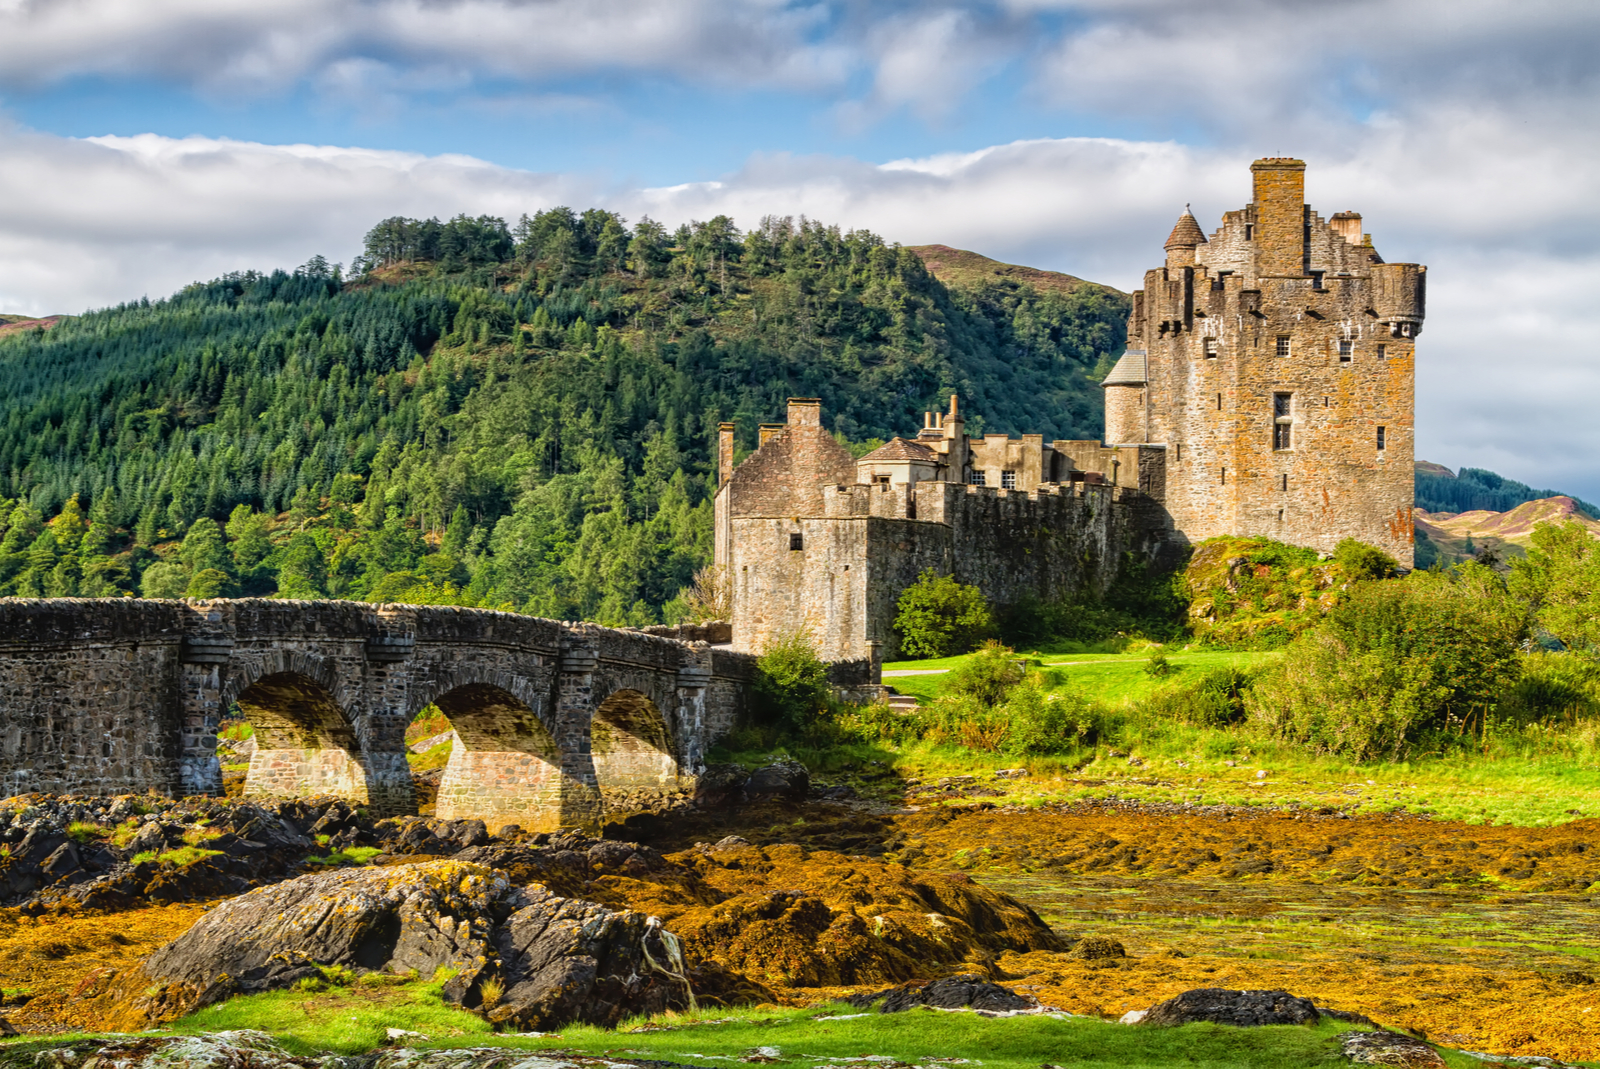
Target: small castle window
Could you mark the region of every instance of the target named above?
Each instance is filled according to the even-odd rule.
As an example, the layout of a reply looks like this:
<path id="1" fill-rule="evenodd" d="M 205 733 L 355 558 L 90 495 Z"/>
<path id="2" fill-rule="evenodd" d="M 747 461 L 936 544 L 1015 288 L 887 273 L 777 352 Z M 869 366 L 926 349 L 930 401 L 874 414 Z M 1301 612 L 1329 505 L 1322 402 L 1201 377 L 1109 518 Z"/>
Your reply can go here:
<path id="1" fill-rule="evenodd" d="M 1324 289 L 1323 278 L 1324 280 L 1324 272 L 1318 271 L 1311 272 L 1312 285 L 1312 289 L 1319 291 Z"/>
<path id="2" fill-rule="evenodd" d="M 1353 341 L 1349 339 L 1340 339 L 1338 342 L 1338 352 L 1340 363 L 1348 363 L 1352 362 L 1353 356 Z"/>
<path id="3" fill-rule="evenodd" d="M 1274 399 L 1273 449 L 1278 450 L 1287 450 L 1292 448 L 1292 393 L 1276 393 Z"/>
<path id="4" fill-rule="evenodd" d="M 981 487 L 986 486 L 985 472 L 976 469 L 972 474 L 972 480 L 971 485 Z"/>
<path id="5" fill-rule="evenodd" d="M 789 549 L 792 551 L 799 551 L 803 550 L 803 535 L 800 533 L 791 533 L 789 537 Z"/>
<path id="6" fill-rule="evenodd" d="M 1379 425 L 1376 429 L 1376 446 L 1379 451 L 1385 450 L 1386 446 L 1386 427 Z"/>
<path id="7" fill-rule="evenodd" d="M 1386 359 L 1386 345 L 1380 344 L 1376 346 L 1376 359 L 1381 360 Z"/>
<path id="8" fill-rule="evenodd" d="M 1244 240 L 1248 241 L 1252 241 L 1254 237 L 1254 224 L 1250 224 L 1246 223 L 1244 229 Z"/>
<path id="9" fill-rule="evenodd" d="M 1206 338 L 1204 341 L 1204 356 L 1207 358 L 1216 358 L 1218 354 L 1218 340 L 1214 338 Z"/>
<path id="10" fill-rule="evenodd" d="M 1278 335 L 1276 338 L 1276 356 L 1281 357 L 1289 357 L 1291 354 L 1291 337 L 1288 335 Z"/>
<path id="11" fill-rule="evenodd" d="M 891 480 L 889 475 L 885 474 L 875 474 L 872 478 L 872 482 L 877 485 L 888 485 Z"/>
<path id="12" fill-rule="evenodd" d="M 1287 491 L 1288 487 L 1288 474 L 1281 474 L 1281 491 Z"/>
<path id="13" fill-rule="evenodd" d="M 1001 472 L 1001 487 L 1005 489 L 1016 489 L 1016 474 L 1014 471 L 1006 470 Z"/>
<path id="14" fill-rule="evenodd" d="M 1219 412 L 1222 408 L 1222 394 L 1219 392 L 1216 396 L 1216 407 Z"/>
<path id="15" fill-rule="evenodd" d="M 1220 485 L 1226 485 L 1226 468 L 1224 467 L 1220 469 Z"/>

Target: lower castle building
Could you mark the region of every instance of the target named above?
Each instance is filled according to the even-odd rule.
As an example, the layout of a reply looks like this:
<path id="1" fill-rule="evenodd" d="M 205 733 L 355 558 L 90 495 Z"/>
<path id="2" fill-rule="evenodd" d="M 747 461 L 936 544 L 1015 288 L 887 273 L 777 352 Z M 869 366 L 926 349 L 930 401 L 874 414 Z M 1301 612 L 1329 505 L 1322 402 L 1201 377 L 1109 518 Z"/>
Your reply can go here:
<path id="1" fill-rule="evenodd" d="M 721 426 L 714 560 L 730 588 L 734 649 L 757 651 L 783 632 L 805 628 L 825 659 L 894 658 L 899 652 L 892 626 L 899 594 L 927 568 L 977 585 L 998 606 L 1107 589 L 1129 553 L 1151 560 L 1170 558 L 1184 545 L 1221 534 L 1260 535 L 1329 552 L 1346 537 L 1378 546 L 1409 568 L 1412 562 L 1414 344 L 1424 316 L 1426 267 L 1383 262 L 1352 211 L 1324 220 L 1304 203 L 1304 162 L 1268 158 L 1252 164 L 1255 197 L 1208 238 L 1186 210 L 1166 242 L 1166 265 L 1148 272 L 1130 313 L 1127 350 L 1105 380 L 1106 441 L 1045 441 L 1041 435 L 968 437 L 955 396 L 946 412 L 928 413 L 916 438 L 896 438 L 858 461 L 827 432 L 816 399 L 791 399 L 785 424 L 762 426 L 758 448 L 735 469 L 732 424 Z"/>

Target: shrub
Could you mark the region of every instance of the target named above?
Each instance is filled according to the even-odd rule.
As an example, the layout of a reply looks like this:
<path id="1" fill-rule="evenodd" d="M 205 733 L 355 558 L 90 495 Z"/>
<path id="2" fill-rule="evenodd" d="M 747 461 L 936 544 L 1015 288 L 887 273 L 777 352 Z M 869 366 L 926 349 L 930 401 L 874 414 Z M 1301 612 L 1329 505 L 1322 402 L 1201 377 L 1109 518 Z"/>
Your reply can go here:
<path id="1" fill-rule="evenodd" d="M 1345 538 L 1337 545 L 1333 554 L 1333 562 L 1340 567 L 1347 579 L 1354 581 L 1377 580 L 1391 578 L 1401 574 L 1396 560 L 1376 547 L 1351 538 Z"/>
<path id="2" fill-rule="evenodd" d="M 1167 677 L 1177 671 L 1178 667 L 1172 664 L 1167 657 L 1163 648 L 1157 646 L 1150 649 L 1143 669 L 1144 673 L 1152 678 L 1159 679 Z"/>
<path id="3" fill-rule="evenodd" d="M 991 708 L 1004 702 L 1013 687 L 1022 681 L 1025 669 L 1018 661 L 1013 650 L 991 638 L 967 661 L 952 671 L 947 678 L 943 693 L 970 697 L 985 708 Z"/>
<path id="4" fill-rule="evenodd" d="M 1263 671 L 1244 699 L 1251 717 L 1280 736 L 1356 760 L 1400 757 L 1430 733 L 1459 732 L 1469 719 L 1493 705 L 1520 674 L 1519 647 L 1528 632 L 1526 616 L 1491 569 L 1469 562 L 1452 575 L 1416 572 L 1403 581 L 1357 583 L 1346 600 L 1314 628 L 1294 639 L 1281 662 Z"/>
<path id="5" fill-rule="evenodd" d="M 1040 673 L 1030 673 L 1024 681 L 1014 688 L 1003 709 L 1010 728 L 1004 742 L 1005 752 L 1016 756 L 1057 754 L 1091 741 L 1098 735 L 1099 721 L 1096 709 L 1088 700 L 1075 693 L 1047 693 Z"/>
<path id="6" fill-rule="evenodd" d="M 754 688 L 757 711 L 769 720 L 802 731 L 831 706 L 832 694 L 827 675 L 827 667 L 819 658 L 808 635 L 800 630 L 775 638 L 756 663 L 757 676 Z"/>
<path id="7" fill-rule="evenodd" d="M 1140 702 L 1139 709 L 1142 714 L 1158 721 L 1181 723 L 1197 727 L 1214 727 L 1237 723 L 1245 718 L 1245 696 L 1252 682 L 1252 674 L 1231 666 L 1221 666 L 1208 671 L 1197 679 L 1162 688 Z"/>
<path id="8" fill-rule="evenodd" d="M 900 646 L 903 656 L 933 658 L 949 656 L 970 651 L 993 630 L 993 621 L 987 601 L 976 586 L 962 584 L 950 576 L 940 576 L 927 569 L 900 595 L 894 629 L 901 637 Z"/>

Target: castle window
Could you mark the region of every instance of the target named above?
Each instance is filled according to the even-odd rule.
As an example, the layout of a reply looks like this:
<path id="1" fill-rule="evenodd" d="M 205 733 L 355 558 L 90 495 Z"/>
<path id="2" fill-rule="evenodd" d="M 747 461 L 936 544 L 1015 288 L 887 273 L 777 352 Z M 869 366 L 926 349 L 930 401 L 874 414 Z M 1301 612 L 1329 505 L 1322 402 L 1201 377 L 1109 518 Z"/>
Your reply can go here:
<path id="1" fill-rule="evenodd" d="M 1244 240 L 1248 241 L 1252 241 L 1254 236 L 1254 224 L 1250 224 L 1246 223 L 1244 229 Z"/>
<path id="2" fill-rule="evenodd" d="M 1005 489 L 1016 489 L 1016 472 L 1007 470 L 1001 472 L 1001 486 Z"/>
<path id="3" fill-rule="evenodd" d="M 1323 278 L 1324 280 L 1324 272 L 1318 271 L 1311 272 L 1312 285 L 1312 289 L 1319 291 L 1324 289 Z"/>
<path id="4" fill-rule="evenodd" d="M 1220 485 L 1226 485 L 1226 468 L 1224 467 L 1220 469 Z"/>
<path id="5" fill-rule="evenodd" d="M 800 533 L 791 533 L 789 537 L 789 549 L 792 551 L 799 551 L 803 550 L 803 535 Z"/>
<path id="6" fill-rule="evenodd" d="M 986 486 L 985 472 L 976 469 L 972 474 L 972 478 L 971 485 L 981 487 Z"/>
<path id="7" fill-rule="evenodd" d="M 1376 346 L 1376 358 L 1382 360 L 1386 358 L 1386 345 L 1380 344 Z"/>
<path id="8" fill-rule="evenodd" d="M 1218 411 L 1221 411 L 1222 407 L 1222 394 L 1219 392 L 1216 396 L 1216 406 Z"/>
<path id="9" fill-rule="evenodd" d="M 1281 491 L 1287 491 L 1288 487 L 1288 474 L 1281 474 Z"/>
<path id="10" fill-rule="evenodd" d="M 1340 339 L 1338 342 L 1338 352 L 1340 363 L 1348 363 L 1352 362 L 1353 356 L 1353 341 L 1349 339 Z"/>
<path id="11" fill-rule="evenodd" d="M 1204 356 L 1207 358 L 1216 358 L 1218 354 L 1218 341 L 1214 338 L 1206 338 L 1204 341 Z"/>
<path id="12" fill-rule="evenodd" d="M 1386 446 L 1386 428 L 1383 426 L 1378 426 L 1376 430 L 1376 446 L 1379 451 L 1385 450 Z"/>
<path id="13" fill-rule="evenodd" d="M 871 478 L 874 485 L 888 485 L 892 478 L 886 474 L 876 474 Z"/>
<path id="14" fill-rule="evenodd" d="M 1291 354 L 1291 339 L 1289 335 L 1278 335 L 1276 338 L 1276 356 L 1281 357 L 1289 357 Z"/>
<path id="15" fill-rule="evenodd" d="M 1273 449 L 1278 450 L 1287 450 L 1292 448 L 1292 393 L 1276 393 L 1273 399 L 1274 408 Z"/>

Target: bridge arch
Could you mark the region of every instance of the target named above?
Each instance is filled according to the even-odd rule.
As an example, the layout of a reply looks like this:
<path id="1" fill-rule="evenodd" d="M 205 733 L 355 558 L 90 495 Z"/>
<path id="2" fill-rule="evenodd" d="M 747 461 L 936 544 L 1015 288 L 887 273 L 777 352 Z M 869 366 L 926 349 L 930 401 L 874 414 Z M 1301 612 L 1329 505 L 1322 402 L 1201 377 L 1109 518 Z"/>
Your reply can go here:
<path id="1" fill-rule="evenodd" d="M 573 802 L 593 793 L 593 787 L 573 778 L 563 767 L 565 762 L 554 733 L 539 713 L 548 706 L 548 698 L 523 677 L 472 678 L 468 675 L 428 689 L 430 702 L 449 722 L 454 733 L 452 750 L 439 787 L 435 814 L 442 819 L 482 819 L 491 831 L 511 823 L 532 831 L 554 830 L 569 822 L 565 817 Z"/>
<path id="2" fill-rule="evenodd" d="M 332 795 L 367 805 L 372 800 L 368 773 L 359 732 L 327 684 L 328 672 L 318 671 L 312 674 L 271 665 L 231 684 L 225 691 L 242 716 L 252 725 L 257 747 L 251 759 L 244 790 L 245 797 L 290 797 L 310 795 Z"/>
<path id="3" fill-rule="evenodd" d="M 596 779 L 609 813 L 621 813 L 659 799 L 661 790 L 678 787 L 680 772 L 671 724 L 653 699 L 639 690 L 624 687 L 611 693 L 595 707 L 590 724 L 591 753 Z"/>

